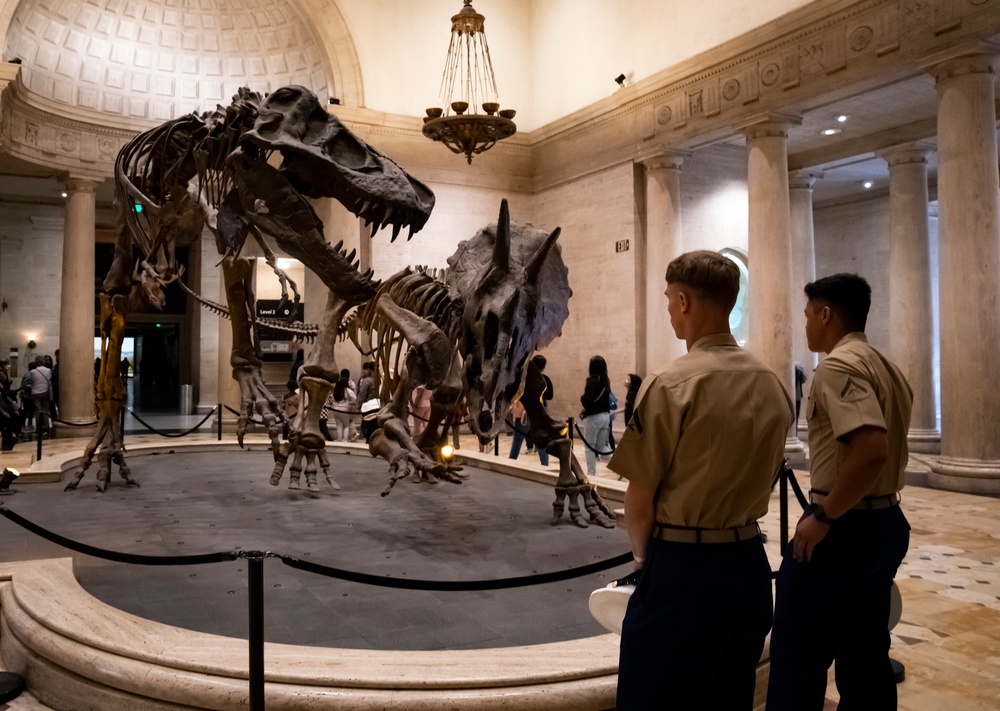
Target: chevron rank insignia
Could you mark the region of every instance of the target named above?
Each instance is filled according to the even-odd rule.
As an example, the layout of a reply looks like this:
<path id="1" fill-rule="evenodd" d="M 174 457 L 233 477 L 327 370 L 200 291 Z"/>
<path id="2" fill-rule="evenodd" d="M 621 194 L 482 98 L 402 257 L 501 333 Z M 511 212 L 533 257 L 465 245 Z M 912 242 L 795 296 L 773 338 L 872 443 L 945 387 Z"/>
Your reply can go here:
<path id="1" fill-rule="evenodd" d="M 841 400 L 848 402 L 854 402 L 865 398 L 869 395 L 869 391 L 864 385 L 851 377 L 849 376 L 840 393 Z"/>

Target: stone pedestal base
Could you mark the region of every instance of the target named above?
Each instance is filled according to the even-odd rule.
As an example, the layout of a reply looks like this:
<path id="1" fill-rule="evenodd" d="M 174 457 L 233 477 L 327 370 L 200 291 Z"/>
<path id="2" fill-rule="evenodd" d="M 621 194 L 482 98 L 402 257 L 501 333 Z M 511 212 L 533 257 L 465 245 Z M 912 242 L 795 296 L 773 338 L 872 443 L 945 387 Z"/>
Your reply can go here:
<path id="1" fill-rule="evenodd" d="M 917 429 L 911 428 L 908 433 L 907 438 L 908 448 L 910 452 L 926 454 L 940 454 L 941 450 L 941 435 L 939 430 Z"/>
<path id="2" fill-rule="evenodd" d="M 927 477 L 927 485 L 936 488 L 974 494 L 986 494 L 995 495 L 1000 494 L 1000 461 L 988 461 L 942 457 L 933 463 Z"/>
<path id="3" fill-rule="evenodd" d="M 790 436 L 786 438 L 785 449 L 785 454 L 787 455 L 799 453 L 803 452 L 805 448 L 802 440 L 801 440 L 796 436 Z"/>

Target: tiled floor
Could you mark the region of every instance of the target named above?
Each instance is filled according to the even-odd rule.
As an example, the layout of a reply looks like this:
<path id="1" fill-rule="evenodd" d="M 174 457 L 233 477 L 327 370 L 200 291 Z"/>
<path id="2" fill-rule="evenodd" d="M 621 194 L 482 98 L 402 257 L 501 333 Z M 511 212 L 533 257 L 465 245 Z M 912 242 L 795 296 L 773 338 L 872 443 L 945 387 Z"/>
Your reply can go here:
<path id="1" fill-rule="evenodd" d="M 902 711 L 985 711 L 1000 708 L 1000 499 L 907 487 L 903 505 L 913 528 L 910 550 L 897 579 L 904 599 L 902 621 L 894 630 L 892 655 L 905 664 L 907 680 L 898 687 Z M 265 567 L 269 610 L 305 587 L 316 601 L 297 610 L 294 602 L 273 618 L 268 634 L 313 644 L 342 643 L 342 639 L 313 638 L 295 628 L 313 629 L 325 599 L 335 602 L 344 627 L 360 638 L 391 643 L 400 625 L 433 629 L 454 615 L 520 642 L 519 632 L 502 625 L 533 604 L 530 599 L 490 600 L 486 607 L 499 607 L 496 613 L 483 613 L 483 593 L 473 593 L 442 606 L 427 593 L 408 593 L 410 599 L 388 605 L 393 623 L 370 629 L 353 616 L 380 596 L 334 590 L 326 580 L 303 583 L 274 560 Z M 188 503 L 180 503 L 185 486 L 171 486 L 170 476 L 185 477 L 179 461 L 149 456 L 136 471 L 144 489 L 127 493 L 116 487 L 102 497 L 94 493 L 92 475 L 85 482 L 86 490 L 64 495 L 58 485 L 21 485 L 19 490 L 52 487 L 51 504 L 60 510 L 95 509 L 99 514 L 85 527 L 100 546 L 139 548 L 128 522 L 135 522 L 134 493 L 157 500 L 140 512 L 162 553 L 183 542 L 189 553 L 210 541 L 208 528 L 232 527 L 229 514 L 174 534 L 172 527 L 209 503 L 206 469 L 205 487 L 187 489 Z M 390 541 L 372 538 L 356 550 L 337 544 L 337 537 L 321 533 L 331 526 L 362 525 L 369 525 L 362 506 L 344 511 L 325 510 L 331 497 L 290 496 L 283 485 L 276 490 L 264 484 L 269 468 L 246 467 L 246 483 L 231 490 L 230 510 L 242 525 L 270 530 L 292 518 L 312 522 L 313 531 L 294 542 L 300 554 L 335 564 L 359 552 L 364 560 Z M 456 491 L 481 487 L 492 477 L 480 477 L 461 487 L 414 487 L 405 483 L 389 499 L 396 517 L 426 516 L 438 531 L 450 531 L 455 524 L 520 530 L 526 518 L 546 517 L 551 497 L 530 492 L 514 504 L 516 525 L 498 513 L 513 486 L 488 489 L 484 506 L 451 500 Z M 211 589 L 219 575 L 243 582 L 225 572 L 177 581 L 141 577 L 135 570 L 119 571 L 126 579 L 115 579 L 107 565 L 81 564 L 81 578 L 96 594 L 116 595 L 141 607 L 157 608 L 159 598 L 175 599 L 165 607 L 193 622 L 221 625 L 218 631 L 239 636 L 236 623 L 223 622 L 219 610 L 241 608 L 232 602 L 246 590 L 235 584 L 227 602 L 184 606 L 192 591 Z M 376 568 L 402 564 L 408 574 L 419 569 L 421 577 L 449 576 L 441 561 L 466 549 L 468 543 L 418 530 L 411 517 L 390 532 L 407 540 L 396 560 L 380 560 Z M 534 570 L 551 561 L 529 540 L 520 536 L 509 546 L 490 545 L 463 559 L 474 565 L 500 560 L 500 567 L 469 568 L 468 577 L 511 575 L 528 560 Z M 621 533 L 545 526 L 541 541 L 572 540 L 577 555 L 606 558 L 625 549 Z M 0 555 L 10 559 L 64 554 L 52 544 L 19 538 L 3 520 L 7 544 Z M 581 630 L 591 623 L 584 609 L 554 606 L 555 625 Z M 767 549 L 777 566 L 778 526 L 776 497 L 763 527 L 771 534 Z M 0 455 L 1 465 L 27 468 L 35 447 L 18 446 L 15 452 Z M 376 461 L 359 456 L 363 474 L 381 485 L 385 468 Z M 563 598 L 577 598 L 602 581 L 596 579 L 565 584 Z M 491 641 L 475 633 L 469 638 L 438 639 L 439 643 L 475 646 Z M 196 416 L 190 422 L 161 418 L 154 426 L 179 430 L 197 423 Z M 4 503 L 19 512 L 34 495 L 3 498 Z M 42 709 L 24 696 L 9 706 L 14 711 Z M 597 480 L 615 486 L 618 479 L 599 463 Z M 49 453 L 72 445 L 68 440 L 46 442 Z M 523 463 L 537 467 L 537 459 L 521 453 Z M 452 519 L 456 511 L 470 517 L 465 523 Z M 353 501 L 346 485 L 338 500 Z M 507 439 L 500 440 L 501 454 L 510 450 Z M 258 505 L 268 513 L 255 522 Z M 827 696 L 838 698 L 832 682 Z M 374 526 L 367 535 L 377 536 L 380 526 Z M 58 514 L 50 523 L 63 523 Z"/>

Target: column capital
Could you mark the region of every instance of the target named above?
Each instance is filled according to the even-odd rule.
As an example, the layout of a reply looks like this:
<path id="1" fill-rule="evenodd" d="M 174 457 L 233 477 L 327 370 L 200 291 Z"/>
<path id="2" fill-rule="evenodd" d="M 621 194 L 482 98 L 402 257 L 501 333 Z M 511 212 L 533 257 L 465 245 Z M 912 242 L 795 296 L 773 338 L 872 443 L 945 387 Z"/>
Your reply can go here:
<path id="1" fill-rule="evenodd" d="M 897 165 L 917 163 L 928 164 L 931 153 L 936 150 L 934 144 L 928 141 L 916 141 L 896 145 L 876 151 L 876 155 L 886 161 L 890 167 Z"/>
<path id="2" fill-rule="evenodd" d="M 997 65 L 1000 60 L 1000 44 L 980 41 L 973 44 L 953 48 L 926 58 L 921 64 L 922 68 L 933 76 L 937 83 L 962 76 L 978 74 L 995 74 Z"/>
<path id="3" fill-rule="evenodd" d="M 790 171 L 788 175 L 789 183 L 789 189 L 811 189 L 814 185 L 817 179 L 822 179 L 825 175 L 822 171 L 807 169 L 799 169 L 801 170 Z"/>
<path id="4" fill-rule="evenodd" d="M 802 124 L 802 116 L 792 113 L 768 112 L 755 116 L 735 127 L 749 140 L 768 137 L 779 137 L 787 139 L 789 128 Z"/>
<path id="5" fill-rule="evenodd" d="M 69 174 L 65 174 L 59 179 L 63 186 L 70 192 L 94 193 L 98 185 L 104 181 L 91 177 Z"/>
<path id="6" fill-rule="evenodd" d="M 660 146 L 661 147 L 651 148 L 637 155 L 635 162 L 641 163 L 647 172 L 664 169 L 680 170 L 685 159 L 691 155 L 691 152 L 677 149 L 673 149 Z"/>

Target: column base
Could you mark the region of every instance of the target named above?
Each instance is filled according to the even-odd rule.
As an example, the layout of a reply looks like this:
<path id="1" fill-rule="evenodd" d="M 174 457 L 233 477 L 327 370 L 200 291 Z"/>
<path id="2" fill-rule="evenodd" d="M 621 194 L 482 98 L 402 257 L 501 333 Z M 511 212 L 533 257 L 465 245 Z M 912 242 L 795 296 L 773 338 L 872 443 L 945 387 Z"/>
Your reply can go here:
<path id="1" fill-rule="evenodd" d="M 1000 493 L 1000 461 L 993 461 L 945 457 L 941 457 L 932 464 L 927 475 L 927 485 L 934 488 L 967 493 L 996 495 Z"/>
<path id="2" fill-rule="evenodd" d="M 803 452 L 805 448 L 803 443 L 797 436 L 791 435 L 786 438 L 785 449 L 785 454 L 794 454 Z"/>
<path id="3" fill-rule="evenodd" d="M 939 430 L 933 429 L 919 429 L 911 428 L 908 433 L 907 438 L 908 449 L 912 452 L 924 454 L 940 454 L 941 448 L 941 434 Z"/>
<path id="4" fill-rule="evenodd" d="M 96 431 L 97 426 L 95 422 L 96 416 L 88 418 L 69 417 L 63 418 L 63 422 L 55 422 L 55 438 L 89 438 L 93 436 Z"/>

